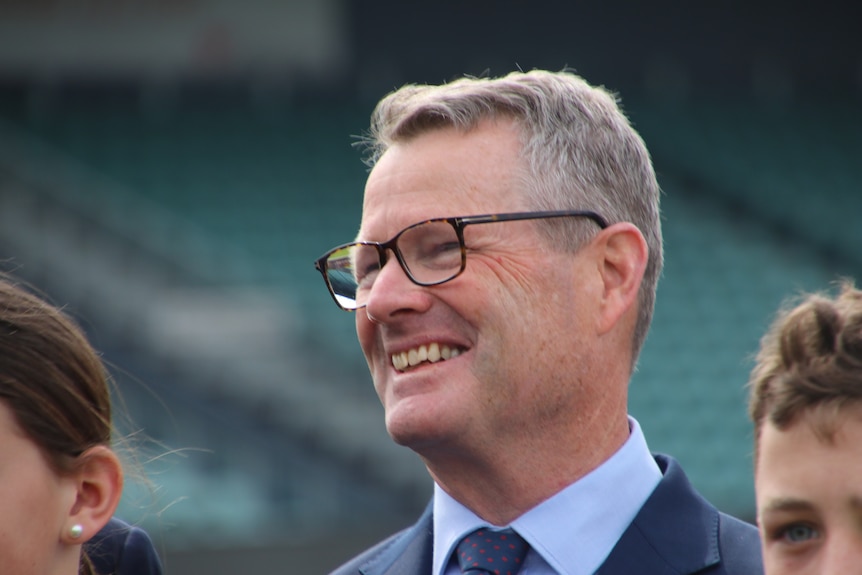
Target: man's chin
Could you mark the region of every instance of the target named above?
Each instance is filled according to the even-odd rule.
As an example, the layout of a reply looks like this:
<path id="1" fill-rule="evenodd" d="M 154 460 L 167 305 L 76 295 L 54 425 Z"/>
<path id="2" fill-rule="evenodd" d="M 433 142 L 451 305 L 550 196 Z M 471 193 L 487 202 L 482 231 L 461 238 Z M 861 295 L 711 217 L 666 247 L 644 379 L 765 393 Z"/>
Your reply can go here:
<path id="1" fill-rule="evenodd" d="M 387 431 L 394 442 L 418 452 L 441 445 L 463 436 L 468 416 L 458 408 L 463 398 L 454 398 L 438 387 L 431 386 L 409 395 L 403 395 L 399 397 L 394 394 L 387 394 L 385 405 L 385 421 Z"/>
<path id="2" fill-rule="evenodd" d="M 433 441 L 436 436 L 434 432 L 426 427 L 422 427 L 418 425 L 393 424 L 387 426 L 387 430 L 391 438 L 396 444 L 416 450 L 421 446 Z"/>
<path id="3" fill-rule="evenodd" d="M 387 431 L 394 442 L 399 445 L 409 448 L 420 453 L 424 450 L 445 440 L 451 433 L 445 426 L 445 421 L 428 413 L 418 415 L 399 414 L 387 415 Z"/>

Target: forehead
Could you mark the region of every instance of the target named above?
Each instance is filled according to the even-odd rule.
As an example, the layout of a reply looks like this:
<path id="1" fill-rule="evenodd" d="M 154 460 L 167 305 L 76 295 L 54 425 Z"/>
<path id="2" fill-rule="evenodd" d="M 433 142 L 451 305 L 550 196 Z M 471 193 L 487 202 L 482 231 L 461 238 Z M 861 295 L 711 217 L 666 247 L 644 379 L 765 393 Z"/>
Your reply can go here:
<path id="1" fill-rule="evenodd" d="M 837 412 L 834 437 L 829 442 L 816 432 L 808 415 L 803 414 L 785 429 L 778 429 L 772 422 L 767 422 L 763 427 L 759 441 L 758 458 L 755 482 L 759 506 L 774 498 L 824 499 L 828 497 L 862 497 L 862 410 L 857 405 Z"/>
<path id="2" fill-rule="evenodd" d="M 385 239 L 412 223 L 436 217 L 515 211 L 524 208 L 520 175 L 524 174 L 519 137 L 515 124 L 508 120 L 486 121 L 467 132 L 448 127 L 433 130 L 392 146 L 381 157 L 370 174 L 366 185 L 360 234 L 363 239 Z"/>

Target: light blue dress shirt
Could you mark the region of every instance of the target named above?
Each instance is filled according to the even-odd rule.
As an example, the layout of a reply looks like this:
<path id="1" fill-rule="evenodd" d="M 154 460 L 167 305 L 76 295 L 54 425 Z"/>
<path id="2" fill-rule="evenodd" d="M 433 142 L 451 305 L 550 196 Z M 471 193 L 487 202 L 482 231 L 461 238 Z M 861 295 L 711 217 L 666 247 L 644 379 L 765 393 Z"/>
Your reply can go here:
<path id="1" fill-rule="evenodd" d="M 599 467 L 516 519 L 508 526 L 495 526 L 500 529 L 511 527 L 525 539 L 531 548 L 518 575 L 591 575 L 599 568 L 660 481 L 661 472 L 651 454 L 639 425 L 634 418 L 629 417 L 630 436 L 621 448 Z M 450 496 L 435 483 L 434 494 L 434 528 L 433 575 L 456 575 L 461 572 L 453 556 L 454 548 L 464 536 L 480 527 L 492 527 Z"/>

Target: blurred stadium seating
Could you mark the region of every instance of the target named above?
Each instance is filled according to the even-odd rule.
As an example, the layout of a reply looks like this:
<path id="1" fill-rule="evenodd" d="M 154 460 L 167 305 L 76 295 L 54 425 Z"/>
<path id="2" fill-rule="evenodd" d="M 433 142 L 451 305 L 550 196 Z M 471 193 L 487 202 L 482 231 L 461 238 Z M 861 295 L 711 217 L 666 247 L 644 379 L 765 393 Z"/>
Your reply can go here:
<path id="1" fill-rule="evenodd" d="M 6 217 L 24 221 L 27 208 L 14 208 L 15 202 L 31 202 L 33 224 L 17 231 L 16 241 L 36 244 L 49 233 L 90 264 L 78 265 L 73 257 L 50 272 L 78 276 L 83 294 L 75 298 L 88 314 L 102 314 L 123 343 L 101 341 L 107 355 L 181 409 L 167 424 L 162 406 L 137 391 L 132 405 L 143 429 L 173 447 L 212 450 L 158 475 L 157 483 L 180 500 L 162 515 L 176 544 L 201 532 L 254 539 L 259 528 L 273 533 L 272 524 L 311 526 L 325 519 L 320 502 L 341 491 L 345 507 L 365 499 L 380 507 L 388 490 L 342 480 L 367 458 L 391 456 L 379 425 L 379 413 L 355 344 L 351 318 L 335 309 L 310 263 L 325 248 L 351 237 L 359 218 L 364 169 L 348 135 L 360 134 L 368 111 L 355 104 L 295 103 L 280 110 L 262 110 L 242 99 L 176 102 L 155 113 L 111 92 L 67 98 L 49 112 L 29 109 L 25 93 L 2 104 Z M 858 110 L 788 109 L 783 122 L 750 107 L 705 105 L 671 113 L 661 105 L 638 103 L 627 106 L 654 153 L 663 184 L 667 264 L 658 299 L 656 319 L 632 388 L 633 413 L 641 419 L 654 448 L 678 455 L 706 494 L 732 513 L 751 516 L 750 443 L 743 386 L 758 339 L 782 298 L 797 291 L 825 286 L 839 273 L 858 274 L 862 265 L 855 250 L 862 227 L 854 224 L 862 210 L 860 167 L 850 160 L 862 152 Z M 414 496 L 413 508 L 426 496 L 424 477 L 405 463 L 402 479 L 388 481 Z M 128 357 L 131 349 L 150 351 L 157 359 Z M 324 458 L 307 442 L 336 452 Z M 789 117 L 799 129 L 782 129 Z M 222 422 L 213 434 L 209 417 Z M 216 495 L 231 492 L 229 502 Z"/>
<path id="2" fill-rule="evenodd" d="M 321 572 L 380 535 L 412 520 L 427 500 L 431 484 L 418 458 L 390 442 L 353 330 L 353 318 L 334 306 L 311 262 L 325 250 L 355 236 L 366 170 L 355 147 L 376 98 L 403 81 L 434 81 L 494 65 L 530 67 L 522 52 L 549 69 L 575 63 L 589 80 L 621 88 L 624 106 L 651 150 L 662 187 L 666 260 L 654 322 L 631 387 L 631 411 L 642 425 L 652 449 L 679 457 L 696 486 L 722 509 L 753 520 L 751 445 L 744 386 L 759 339 L 782 300 L 803 290 L 822 289 L 843 275 L 862 281 L 862 111 L 857 93 L 817 91 L 770 99 L 732 86 L 733 98 L 713 89 L 721 83 L 740 85 L 745 74 L 729 65 L 755 49 L 776 15 L 765 3 L 746 8 L 750 33 L 727 58 L 708 41 L 684 60 L 697 29 L 678 26 L 675 2 L 651 3 L 652 21 L 642 29 L 620 20 L 616 11 L 590 5 L 589 18 L 555 17 L 566 33 L 510 35 L 501 25 L 497 44 L 474 54 L 463 42 L 437 43 L 433 60 L 418 30 L 396 25 L 405 8 L 392 0 L 357 1 L 319 8 L 326 32 L 307 37 L 335 37 L 342 17 L 350 21 L 356 70 L 338 72 L 347 80 L 303 92 L 302 80 L 237 76 L 186 82 L 120 77 L 61 80 L 7 74 L 0 57 L 0 262 L 45 290 L 80 319 L 115 370 L 119 391 L 133 423 L 117 422 L 141 447 L 142 466 L 151 483 L 133 481 L 123 500 L 123 515 L 148 527 L 170 560 L 168 573 L 272 571 L 289 556 L 309 573 Z M 435 9 L 429 30 L 449 25 L 452 38 L 473 37 L 484 11 L 465 21 Z M 802 72 L 843 64 L 847 49 L 834 58 L 800 58 Z M 824 51 L 830 26 L 810 22 L 802 29 Z M 525 15 L 511 2 L 510 27 L 541 16 L 538 8 Z M 703 34 L 729 27 L 739 19 L 728 12 L 720 25 L 702 18 Z M 622 25 L 629 41 L 608 46 L 606 33 Z M 332 526 L 355 535 L 340 547 L 331 545 Z M 629 89 L 642 72 L 662 89 Z M 855 26 L 835 25 L 835 37 L 858 36 Z M 679 44 L 648 45 L 655 36 L 671 37 Z M 308 66 L 329 72 L 343 56 L 331 56 L 331 64 Z M 347 12 L 332 19 L 327 11 L 338 5 Z M 194 22 L 184 16 L 179 23 L 196 33 Z M 320 41 L 321 55 L 339 52 Z M 136 17 L 120 21 L 137 32 Z M 279 10 L 305 10 L 301 1 Z M 103 31 L 96 18 L 87 31 Z M 547 65 L 537 54 L 553 54 Z"/>
<path id="3" fill-rule="evenodd" d="M 335 309 L 311 263 L 341 233 L 350 238 L 358 218 L 364 169 L 353 154 L 349 133 L 333 133 L 344 126 L 324 107 L 303 108 L 279 118 L 246 116 L 249 110 L 231 103 L 205 113 L 196 106 L 177 107 L 165 121 L 140 116 L 138 108 L 112 109 L 103 102 L 69 103 L 49 117 L 30 115 L 19 99 L 7 98 L 0 111 L 0 244 L 9 268 L 72 303 L 71 311 L 86 321 L 107 359 L 118 367 L 121 391 L 135 424 L 154 440 L 144 454 L 174 450 L 144 466 L 156 490 L 144 484 L 127 491 L 124 509 L 176 549 L 261 544 L 293 538 L 307 543 L 333 523 L 348 524 L 371 512 L 379 521 L 366 532 L 408 520 L 423 506 L 431 484 L 419 462 L 386 439 L 380 406 L 371 390 L 366 368 L 353 339 L 352 317 Z M 347 153 L 321 149 L 340 139 Z"/>

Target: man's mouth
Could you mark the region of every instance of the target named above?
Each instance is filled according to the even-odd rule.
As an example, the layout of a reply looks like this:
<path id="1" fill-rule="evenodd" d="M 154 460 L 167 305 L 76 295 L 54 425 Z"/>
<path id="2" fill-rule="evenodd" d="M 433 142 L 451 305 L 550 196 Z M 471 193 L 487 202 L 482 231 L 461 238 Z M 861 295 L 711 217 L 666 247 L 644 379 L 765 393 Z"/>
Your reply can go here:
<path id="1" fill-rule="evenodd" d="M 421 346 L 393 354 L 391 358 L 392 364 L 397 371 L 402 372 L 423 363 L 435 363 L 441 361 L 448 360 L 458 356 L 463 351 L 456 347 L 451 347 L 447 345 L 435 342 L 430 344 Z"/>

